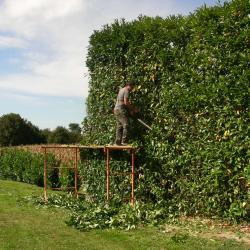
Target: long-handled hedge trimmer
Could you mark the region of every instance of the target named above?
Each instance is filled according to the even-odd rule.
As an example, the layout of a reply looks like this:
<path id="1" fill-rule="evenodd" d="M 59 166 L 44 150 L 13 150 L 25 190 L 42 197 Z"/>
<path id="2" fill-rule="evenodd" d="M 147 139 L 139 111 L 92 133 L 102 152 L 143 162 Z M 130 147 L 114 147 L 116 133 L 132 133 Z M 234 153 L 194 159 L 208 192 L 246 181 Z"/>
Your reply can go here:
<path id="1" fill-rule="evenodd" d="M 152 128 L 142 120 L 139 118 L 138 117 L 138 113 L 133 113 L 132 112 L 131 117 L 135 119 L 141 124 L 148 129 L 152 130 Z"/>
<path id="2" fill-rule="evenodd" d="M 141 119 L 137 118 L 136 118 L 139 123 L 140 123 L 145 127 L 151 130 L 153 129 L 143 121 Z"/>

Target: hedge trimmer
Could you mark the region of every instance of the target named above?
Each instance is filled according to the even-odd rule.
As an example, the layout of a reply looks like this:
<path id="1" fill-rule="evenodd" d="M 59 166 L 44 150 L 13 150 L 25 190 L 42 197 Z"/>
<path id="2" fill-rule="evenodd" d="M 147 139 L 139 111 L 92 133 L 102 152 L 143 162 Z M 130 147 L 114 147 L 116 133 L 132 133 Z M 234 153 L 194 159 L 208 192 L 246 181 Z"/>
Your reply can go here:
<path id="1" fill-rule="evenodd" d="M 152 130 L 153 129 L 142 120 L 139 118 L 138 119 L 138 114 L 136 113 L 133 114 L 132 112 L 131 116 L 135 119 L 141 124 L 148 129 Z"/>
<path id="2" fill-rule="evenodd" d="M 137 118 L 136 118 L 139 123 L 140 123 L 145 127 L 151 130 L 153 129 L 143 121 L 141 119 Z"/>

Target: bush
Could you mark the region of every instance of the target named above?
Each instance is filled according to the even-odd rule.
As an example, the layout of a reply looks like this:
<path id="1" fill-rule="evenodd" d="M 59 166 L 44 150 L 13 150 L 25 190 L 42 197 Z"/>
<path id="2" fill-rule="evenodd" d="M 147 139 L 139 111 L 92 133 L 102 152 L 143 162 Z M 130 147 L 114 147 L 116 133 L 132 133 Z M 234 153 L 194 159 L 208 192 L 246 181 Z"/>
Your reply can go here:
<path id="1" fill-rule="evenodd" d="M 176 16 L 161 18 L 140 17 L 133 22 L 116 21 L 112 24 L 104 26 L 102 30 L 94 32 L 90 39 L 87 65 L 90 72 L 90 89 L 87 101 L 87 117 L 84 121 L 84 143 L 106 144 L 114 140 L 115 130 L 115 120 L 111 113 L 111 106 L 116 97 L 119 87 L 129 80 L 136 82 L 136 90 L 133 96 L 133 102 L 139 107 L 142 119 L 151 124 L 153 131 L 147 131 L 133 121 L 131 136 L 135 142 L 141 146 L 137 162 L 137 169 L 140 173 L 140 181 L 137 187 L 136 198 L 158 202 L 163 201 L 169 209 L 180 213 L 227 217 L 235 219 L 249 219 L 250 201 L 249 192 L 250 182 L 249 161 L 250 157 L 249 142 L 249 40 L 248 36 L 250 5 L 249 0 L 235 0 L 222 6 L 208 7 L 204 6 L 186 17 Z M 92 173 L 103 173 L 104 164 L 98 164 L 102 158 L 94 160 Z M 92 191 L 89 187 L 92 195 L 103 196 L 101 188 L 96 188 L 96 182 Z M 114 168 L 126 168 L 126 163 L 116 161 Z M 104 178 L 96 176 L 99 187 L 104 187 Z M 127 186 L 123 182 L 123 191 Z"/>
<path id="2" fill-rule="evenodd" d="M 44 185 L 43 179 L 44 171 L 44 159 L 42 154 L 34 153 L 29 152 L 24 150 L 13 148 L 8 148 L 4 149 L 1 149 L 0 156 L 0 179 L 5 179 L 33 184 L 40 186 Z M 59 163 L 52 154 L 47 154 L 48 169 L 47 173 L 48 181 L 48 186 L 53 187 L 57 187 L 59 184 L 59 176 L 58 169 L 52 167 L 58 167 Z"/>
<path id="3" fill-rule="evenodd" d="M 105 159 L 103 149 L 98 150 L 96 149 L 81 149 L 81 161 L 79 165 L 79 175 L 81 179 L 81 190 L 85 193 L 87 200 L 94 202 L 104 202 L 106 197 L 106 170 Z M 120 200 L 129 200 L 131 193 L 131 175 L 124 176 L 118 175 L 116 176 L 110 176 L 110 196 Z M 130 156 L 127 152 L 110 152 L 110 173 L 126 172 L 131 173 Z"/>

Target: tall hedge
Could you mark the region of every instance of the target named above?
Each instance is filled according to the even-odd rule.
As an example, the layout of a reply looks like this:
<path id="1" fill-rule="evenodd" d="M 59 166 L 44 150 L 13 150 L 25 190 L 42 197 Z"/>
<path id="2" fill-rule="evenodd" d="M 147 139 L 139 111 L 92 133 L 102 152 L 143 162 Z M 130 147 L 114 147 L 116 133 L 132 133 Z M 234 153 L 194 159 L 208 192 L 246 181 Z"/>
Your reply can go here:
<path id="1" fill-rule="evenodd" d="M 90 72 L 89 93 L 87 101 L 87 117 L 84 121 L 85 143 L 105 144 L 114 141 L 115 129 L 115 119 L 111 112 L 119 87 L 129 80 L 136 82 L 136 90 L 131 98 L 140 111 L 140 116 L 152 126 L 152 131 L 148 131 L 133 120 L 131 135 L 133 141 L 140 145 L 137 162 L 137 169 L 140 173 L 137 188 L 137 198 L 163 203 L 170 213 L 198 214 L 249 219 L 250 201 L 249 191 L 250 187 L 249 111 L 250 45 L 249 33 L 250 19 L 250 4 L 248 0 L 237 0 L 212 7 L 203 6 L 188 16 L 170 16 L 166 18 L 141 16 L 132 22 L 121 20 L 105 26 L 100 30 L 94 32 L 90 38 L 87 63 Z M 104 172 L 103 164 L 96 164 L 94 171 Z M 104 184 L 104 179 L 96 174 L 96 181 Z M 114 166 L 121 166 L 120 161 L 114 160 Z"/>

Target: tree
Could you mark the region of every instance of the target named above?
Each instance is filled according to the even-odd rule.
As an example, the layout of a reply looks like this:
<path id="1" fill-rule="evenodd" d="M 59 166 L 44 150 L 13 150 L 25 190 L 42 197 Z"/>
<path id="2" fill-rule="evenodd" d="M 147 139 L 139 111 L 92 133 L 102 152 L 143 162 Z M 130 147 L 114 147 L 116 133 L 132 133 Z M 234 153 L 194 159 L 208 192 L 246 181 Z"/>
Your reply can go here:
<path id="1" fill-rule="evenodd" d="M 38 127 L 34 126 L 31 122 L 28 121 L 23 119 L 19 114 L 12 113 L 8 114 L 7 114 L 0 117 L 0 145 L 3 146 L 13 146 L 18 145 L 33 144 L 37 144 L 44 143 L 45 139 Z"/>
<path id="2" fill-rule="evenodd" d="M 80 128 L 79 124 L 75 123 L 70 123 L 69 125 L 69 129 L 71 137 L 72 142 L 75 143 L 80 142 L 81 140 L 81 126 Z"/>
<path id="3" fill-rule="evenodd" d="M 68 130 L 65 128 L 61 126 L 59 126 L 54 130 L 52 131 L 49 137 L 49 141 L 48 141 L 49 143 L 64 144 L 70 143 L 72 142 L 71 137 L 69 130 Z"/>
<path id="4" fill-rule="evenodd" d="M 81 134 L 81 126 L 80 128 L 79 124 L 75 123 L 71 123 L 70 122 L 69 127 L 70 132 L 75 132 L 73 133 Z"/>
<path id="5" fill-rule="evenodd" d="M 49 142 L 49 138 L 52 133 L 52 131 L 50 129 L 46 128 L 47 129 L 42 129 L 41 132 L 42 136 L 45 138 L 45 142 L 48 143 Z"/>

